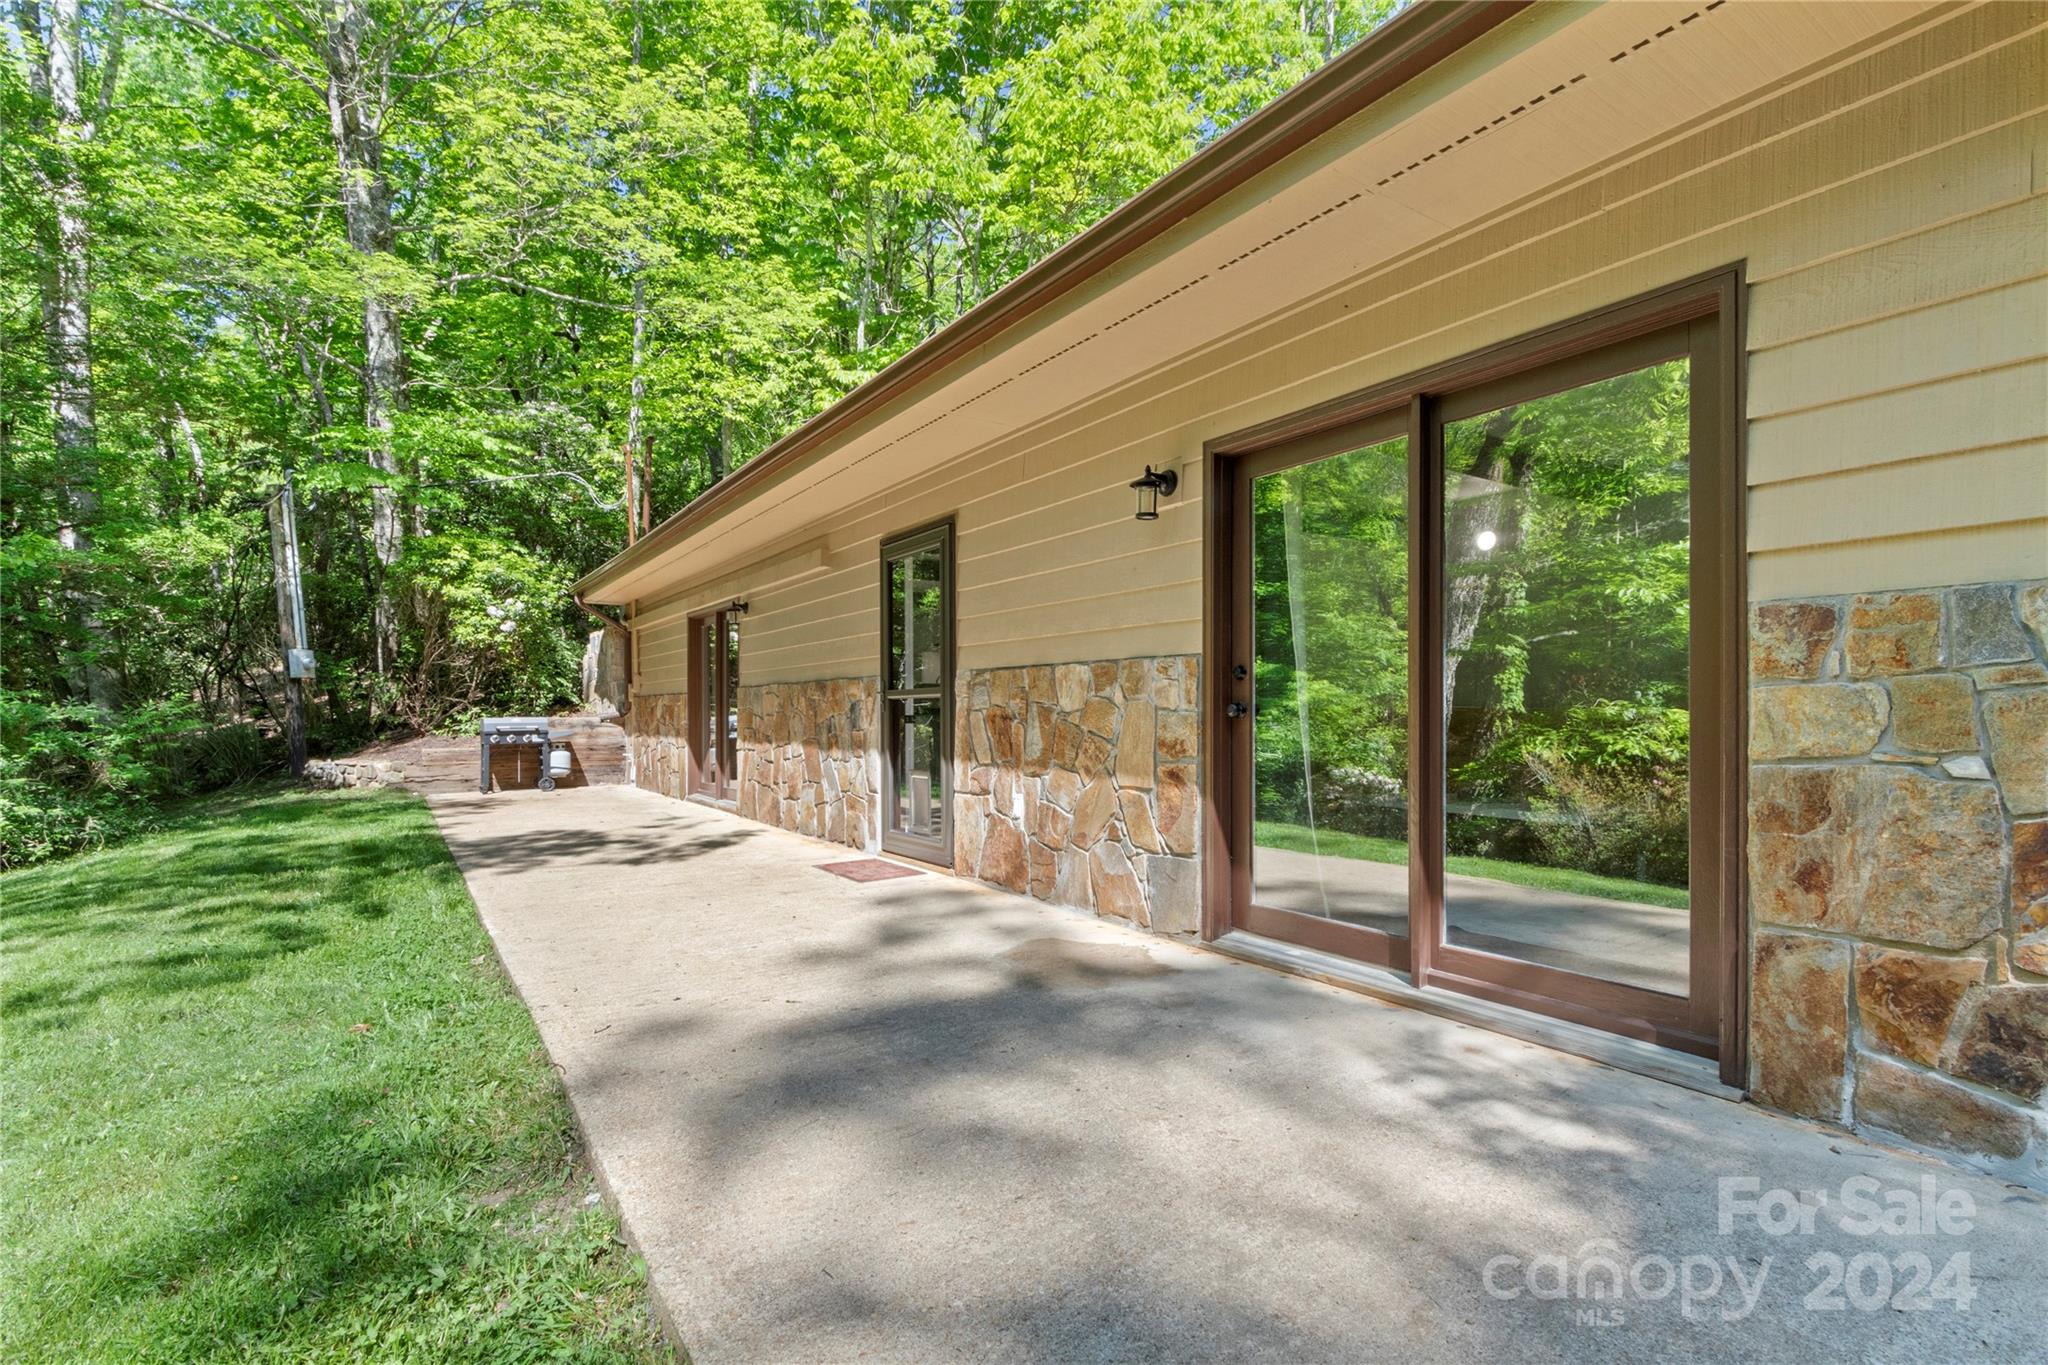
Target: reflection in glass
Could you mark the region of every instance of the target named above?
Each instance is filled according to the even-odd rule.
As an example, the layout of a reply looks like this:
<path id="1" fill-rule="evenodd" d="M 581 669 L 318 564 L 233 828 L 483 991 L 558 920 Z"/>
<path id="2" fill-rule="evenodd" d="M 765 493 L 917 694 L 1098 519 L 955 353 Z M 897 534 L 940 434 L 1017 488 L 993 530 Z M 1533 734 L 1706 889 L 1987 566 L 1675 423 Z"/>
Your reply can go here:
<path id="1" fill-rule="evenodd" d="M 703 781 L 709 786 L 717 786 L 722 766 L 723 745 L 719 741 L 721 714 L 719 679 L 719 616 L 711 616 L 700 625 L 698 644 L 701 654 L 701 675 L 707 694 L 699 710 L 704 731 L 697 737 Z"/>
<path id="2" fill-rule="evenodd" d="M 945 858 L 947 757 L 944 750 L 947 698 L 948 605 L 946 601 L 949 535 L 928 532 L 899 550 L 886 551 L 883 562 L 885 591 L 884 708 L 886 768 L 885 833 L 927 842 L 918 852 Z"/>
<path id="3" fill-rule="evenodd" d="M 1452 944 L 1683 996 L 1688 988 L 1689 365 L 1676 360 L 1445 425 L 1444 704 L 1446 708 L 1446 940 Z"/>
<path id="4" fill-rule="evenodd" d="M 888 562 L 891 687 L 898 689 L 936 687 L 942 684 L 943 654 L 943 605 L 942 548 L 934 545 Z"/>
<path id="5" fill-rule="evenodd" d="M 721 765 L 728 781 L 737 776 L 737 744 L 739 732 L 740 642 L 740 624 L 738 616 L 728 613 L 719 618 L 724 624 L 725 646 L 724 673 L 722 679 Z"/>
<path id="6" fill-rule="evenodd" d="M 892 699 L 889 704 L 892 735 L 894 827 L 904 833 L 925 837 L 937 837 L 942 833 L 943 793 L 939 733 L 940 703 L 936 698 Z"/>
<path id="7" fill-rule="evenodd" d="M 1406 440 L 1399 438 L 1255 478 L 1251 483 L 1255 697 L 1253 898 L 1258 904 L 1342 920 L 1405 937 L 1408 911 L 1407 836 L 1408 717 L 1407 602 L 1408 553 Z"/>
<path id="8" fill-rule="evenodd" d="M 694 628 L 693 647 L 697 654 L 697 677 L 704 694 L 692 702 L 695 716 L 693 744 L 698 764 L 697 789 L 719 797 L 727 796 L 737 775 L 740 626 L 737 613 L 719 612 L 698 621 Z"/>

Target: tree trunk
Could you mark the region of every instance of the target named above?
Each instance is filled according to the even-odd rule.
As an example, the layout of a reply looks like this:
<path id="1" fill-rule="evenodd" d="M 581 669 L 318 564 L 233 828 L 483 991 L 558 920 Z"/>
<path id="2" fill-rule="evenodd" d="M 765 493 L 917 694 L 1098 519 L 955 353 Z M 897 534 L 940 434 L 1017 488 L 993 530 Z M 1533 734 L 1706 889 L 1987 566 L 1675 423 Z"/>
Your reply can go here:
<path id="1" fill-rule="evenodd" d="M 626 505 L 629 543 L 634 541 L 642 528 L 646 500 L 643 443 L 644 404 L 646 389 L 644 369 L 647 325 L 644 279 L 636 259 L 633 263 L 630 391 L 626 443 Z"/>
<path id="2" fill-rule="evenodd" d="M 1445 557 L 1448 565 L 1458 563 L 1475 553 L 1480 533 L 1491 533 L 1494 538 L 1486 554 L 1503 555 L 1520 542 L 1519 500 L 1507 489 L 1518 489 L 1529 457 L 1524 450 L 1507 447 L 1517 410 L 1511 406 L 1491 414 L 1481 434 L 1481 448 L 1466 476 L 1507 486 L 1501 492 L 1478 494 L 1450 502 L 1446 512 Z M 1491 574 L 1477 571 L 1446 577 L 1444 616 L 1443 716 L 1450 717 L 1458 667 L 1477 632 L 1487 599 Z"/>
<path id="3" fill-rule="evenodd" d="M 735 427 L 732 415 L 732 400 L 729 396 L 721 406 L 718 436 L 712 458 L 711 478 L 713 483 L 723 479 L 734 467 L 735 445 Z M 728 380 L 737 368 L 737 355 L 728 347 L 721 355 Z"/>
<path id="4" fill-rule="evenodd" d="M 370 24 L 367 0 L 341 0 L 326 10 L 326 32 L 321 54 L 327 72 L 326 91 L 347 235 L 351 248 L 365 258 L 369 278 L 364 293 L 363 407 L 370 465 L 392 482 L 373 483 L 371 537 L 378 568 L 373 610 L 375 667 L 380 675 L 388 674 L 397 660 L 398 630 L 389 577 L 402 552 L 404 531 L 395 482 L 398 472 L 393 435 L 394 416 L 401 408 L 402 343 L 397 312 L 375 275 L 378 257 L 391 254 L 393 243 L 390 190 L 382 171 L 380 111 L 388 106 L 385 73 L 365 68 L 364 46 Z"/>
<path id="5" fill-rule="evenodd" d="M 625 449 L 625 499 L 627 543 L 632 545 L 645 525 L 647 500 L 643 432 L 646 385 L 644 368 L 648 325 L 644 274 L 638 249 L 627 252 L 627 266 L 632 275 L 631 304 L 632 309 L 629 403 Z M 631 61 L 637 75 L 643 63 L 643 18 L 639 4 L 634 3 L 630 43 Z M 636 118 L 634 152 L 636 159 L 646 153 L 645 141 Z M 636 195 L 641 191 L 638 180 L 628 180 L 629 193 Z"/>
<path id="6" fill-rule="evenodd" d="M 178 428 L 187 451 L 194 490 L 193 499 L 196 506 L 203 508 L 207 500 L 206 466 L 204 452 L 182 403 L 174 400 L 173 407 Z"/>
<path id="7" fill-rule="evenodd" d="M 272 578 L 277 611 L 280 651 L 284 665 L 285 711 L 284 726 L 290 772 L 294 778 L 303 778 L 306 762 L 305 690 L 303 680 L 293 671 L 293 655 L 306 644 L 301 608 L 302 591 L 292 491 L 290 481 L 266 504 L 270 527 Z"/>
<path id="8" fill-rule="evenodd" d="M 60 517 L 58 537 L 61 548 L 76 559 L 64 591 L 64 611 L 80 650 L 68 671 L 71 690 L 97 707 L 110 708 L 116 700 L 113 678 L 104 658 L 108 644 L 92 590 L 81 582 L 99 508 L 89 294 L 90 235 L 88 191 L 76 151 L 94 135 L 81 103 L 81 21 L 79 0 L 54 0 L 40 79 L 54 112 L 54 164 L 48 183 L 54 222 L 52 249 L 44 279 L 43 312 L 45 342 L 52 379 L 53 438 Z M 22 10 L 25 23 L 40 19 L 33 6 Z"/>

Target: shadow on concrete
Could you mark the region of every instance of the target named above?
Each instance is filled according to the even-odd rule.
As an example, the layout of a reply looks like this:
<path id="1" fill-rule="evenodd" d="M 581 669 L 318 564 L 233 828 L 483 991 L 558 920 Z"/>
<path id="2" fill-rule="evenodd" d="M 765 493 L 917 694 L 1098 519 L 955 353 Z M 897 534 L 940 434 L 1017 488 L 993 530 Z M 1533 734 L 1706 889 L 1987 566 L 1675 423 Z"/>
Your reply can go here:
<path id="1" fill-rule="evenodd" d="M 1897 1313 L 1853 1321 L 1800 1309 L 1811 1282 L 1788 1247 L 1747 1224 L 1723 1235 L 1715 1223 L 1719 1176 L 1812 1189 L 1879 1165 L 1896 1180 L 1918 1180 L 1920 1163 L 1633 1075 L 941 878 L 856 886 L 814 876 L 817 846 L 715 814 L 654 807 L 605 814 L 646 865 L 604 882 L 617 936 L 601 950 L 555 925 L 527 930 L 531 890 L 478 891 L 516 979 L 544 983 L 543 1026 L 595 1144 L 636 1192 L 625 1205 L 694 1349 L 754 1358 L 1024 1358 L 1040 1360 L 1622 1358 L 1838 1358 L 1875 1352 L 1947 1359 L 1961 1342 L 2041 1340 L 2018 1294 L 1968 1320 Z M 1681 1314 L 1676 1299 L 1630 1304 L 1628 1332 L 1601 1337 L 1564 1303 L 1490 1296 L 1485 1271 L 1493 1256 L 1567 1255 L 1603 1239 L 1619 1252 L 1783 1264 L 1766 1303 L 1738 1329 Z M 2040 1264 L 2039 1200 L 1972 1246 Z M 693 879 L 682 893 L 653 880 L 663 857 L 681 860 Z"/>
<path id="2" fill-rule="evenodd" d="M 545 803 L 563 793 L 533 793 L 435 797 L 434 805 L 449 847 L 465 870 L 488 870 L 492 875 L 529 873 L 551 869 L 577 870 L 596 864 L 606 867 L 669 866 L 746 843 L 760 832 L 757 828 L 724 823 L 679 835 L 666 829 L 646 830 L 592 825 L 571 815 L 559 828 L 546 826 Z M 530 812 L 516 825 L 493 818 L 509 795 L 516 801 L 541 803 L 541 827 L 533 828 Z"/>

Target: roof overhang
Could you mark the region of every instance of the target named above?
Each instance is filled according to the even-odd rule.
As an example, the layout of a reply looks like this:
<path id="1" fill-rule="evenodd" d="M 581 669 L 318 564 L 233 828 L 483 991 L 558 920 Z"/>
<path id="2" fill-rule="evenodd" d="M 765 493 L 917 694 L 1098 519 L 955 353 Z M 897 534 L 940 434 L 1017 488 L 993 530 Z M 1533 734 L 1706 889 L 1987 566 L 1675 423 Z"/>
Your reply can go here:
<path id="1" fill-rule="evenodd" d="M 692 501 L 629 547 L 571 585 L 578 601 L 624 606 L 641 593 L 652 569 L 696 530 L 776 481 L 804 460 L 981 351 L 992 341 L 1254 177 L 1314 141 L 1526 8 L 1533 0 L 1420 0 L 1057 250 Z"/>
<path id="2" fill-rule="evenodd" d="M 703 598 L 711 585 L 752 579 L 834 526 L 884 522 L 889 505 L 949 487 L 970 498 L 1017 486 L 1021 508 L 1045 507 L 1043 478 L 1065 480 L 1055 500 L 1083 507 L 1092 489 L 1073 482 L 1077 444 L 1091 451 L 1095 481 L 1128 482 L 1112 453 L 1153 461 L 1199 450 L 1204 438 L 1256 424 L 1538 325 L 1561 279 L 1536 280 L 1503 311 L 1400 312 L 1443 274 L 1448 244 L 1471 242 L 1475 253 L 1452 267 L 1479 286 L 1498 245 L 1479 249 L 1486 226 L 1510 215 L 1542 221 L 1558 205 L 1560 230 L 1596 233 L 1610 266 L 1627 258 L 1647 189 L 1607 186 L 1591 220 L 1573 189 L 1822 65 L 1939 17 L 1944 6 L 1857 0 L 1805 5 L 1693 0 L 1527 4 L 1418 4 L 776 445 L 575 585 L 585 601 L 647 609 Z M 1380 336 L 1315 348 L 1364 297 L 1399 321 Z M 1254 400 L 1227 400 L 1204 389 L 1227 354 L 1229 367 L 1260 377 Z M 1281 368 L 1266 362 L 1284 347 L 1296 358 Z"/>

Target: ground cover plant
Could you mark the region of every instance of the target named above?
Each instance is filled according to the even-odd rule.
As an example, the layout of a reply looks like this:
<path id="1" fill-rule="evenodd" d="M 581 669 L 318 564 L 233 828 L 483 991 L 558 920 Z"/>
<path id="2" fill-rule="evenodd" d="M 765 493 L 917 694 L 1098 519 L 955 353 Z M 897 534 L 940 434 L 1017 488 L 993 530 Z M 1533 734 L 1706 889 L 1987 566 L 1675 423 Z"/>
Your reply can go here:
<path id="1" fill-rule="evenodd" d="M 391 793 L 317 793 L 268 789 L 194 803 L 121 847 L 0 877 L 4 1109 L 0 1124 L 0 1356 L 10 1360 L 649 1361 L 671 1359 L 648 1315 L 641 1274 L 575 1156 L 567 1107 L 529 1016 L 499 973 L 460 876 L 419 799 Z"/>

